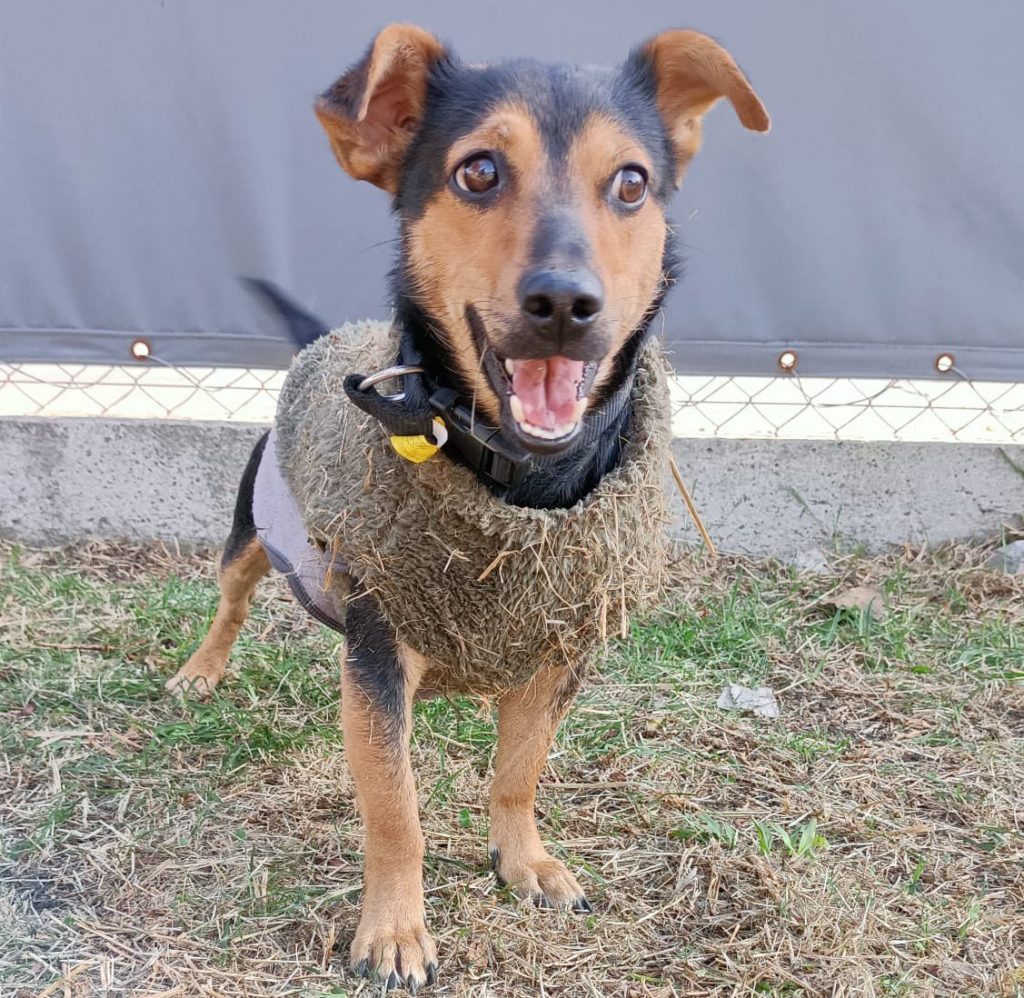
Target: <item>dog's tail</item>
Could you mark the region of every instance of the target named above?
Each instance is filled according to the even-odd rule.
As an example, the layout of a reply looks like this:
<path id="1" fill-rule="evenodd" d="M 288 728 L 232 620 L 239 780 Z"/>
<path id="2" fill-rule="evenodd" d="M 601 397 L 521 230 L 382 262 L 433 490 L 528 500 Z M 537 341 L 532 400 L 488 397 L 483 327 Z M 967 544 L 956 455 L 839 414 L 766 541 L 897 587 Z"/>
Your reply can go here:
<path id="1" fill-rule="evenodd" d="M 284 322 L 289 337 L 299 349 L 304 348 L 329 331 L 330 325 L 307 311 L 276 285 L 263 279 L 242 276 L 241 281 L 267 308 Z"/>

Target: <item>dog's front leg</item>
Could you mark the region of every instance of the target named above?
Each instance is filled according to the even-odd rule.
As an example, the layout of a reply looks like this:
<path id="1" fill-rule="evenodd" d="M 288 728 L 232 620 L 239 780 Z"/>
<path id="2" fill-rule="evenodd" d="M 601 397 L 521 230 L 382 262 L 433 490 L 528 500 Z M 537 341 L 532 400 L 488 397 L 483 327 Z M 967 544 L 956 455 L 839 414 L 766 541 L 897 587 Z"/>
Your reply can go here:
<path id="1" fill-rule="evenodd" d="M 416 790 L 409 755 L 409 743 L 413 697 L 426 666 L 422 657 L 396 641 L 374 598 L 362 591 L 351 598 L 346 617 L 348 653 L 342 667 L 342 716 L 345 753 L 355 785 L 358 806 L 365 825 L 366 839 L 362 915 L 351 949 L 352 968 L 366 977 L 376 973 L 390 988 L 402 983 L 412 991 L 437 979 L 436 948 L 426 929 L 422 882 L 423 838 L 419 822 Z"/>
<path id="2" fill-rule="evenodd" d="M 566 906 L 584 912 L 591 910 L 579 884 L 562 862 L 552 857 L 543 846 L 536 824 L 534 811 L 537 782 L 544 767 L 557 727 L 579 689 L 580 677 L 568 668 L 550 668 L 537 673 L 530 682 L 506 694 L 498 703 L 498 744 L 490 806 L 490 852 L 498 878 L 508 884 L 521 896 L 532 897 L 539 907 Z"/>

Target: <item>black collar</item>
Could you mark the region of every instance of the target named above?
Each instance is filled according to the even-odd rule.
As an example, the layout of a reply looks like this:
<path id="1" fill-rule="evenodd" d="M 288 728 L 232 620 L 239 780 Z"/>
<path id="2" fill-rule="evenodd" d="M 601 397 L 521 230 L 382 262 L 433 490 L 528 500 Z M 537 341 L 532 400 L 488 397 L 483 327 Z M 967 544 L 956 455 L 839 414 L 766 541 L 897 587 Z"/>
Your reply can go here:
<path id="1" fill-rule="evenodd" d="M 444 448 L 451 448 L 470 469 L 507 490 L 518 486 L 529 473 L 549 459 L 533 455 L 503 435 L 500 429 L 482 423 L 471 408 L 454 390 L 434 383 L 422 370 L 420 356 L 407 335 L 402 335 L 397 364 L 421 369 L 417 372 L 403 375 L 403 391 L 396 395 L 381 395 L 373 384 L 362 386 L 367 377 L 361 374 L 351 374 L 344 379 L 344 390 L 353 404 L 376 419 L 391 436 L 424 436 L 433 441 L 434 418 L 441 418 L 449 436 Z M 637 350 L 634 346 L 619 387 L 598 406 L 586 412 L 581 433 L 568 453 L 580 457 L 597 448 L 608 431 L 619 424 L 632 391 Z"/>

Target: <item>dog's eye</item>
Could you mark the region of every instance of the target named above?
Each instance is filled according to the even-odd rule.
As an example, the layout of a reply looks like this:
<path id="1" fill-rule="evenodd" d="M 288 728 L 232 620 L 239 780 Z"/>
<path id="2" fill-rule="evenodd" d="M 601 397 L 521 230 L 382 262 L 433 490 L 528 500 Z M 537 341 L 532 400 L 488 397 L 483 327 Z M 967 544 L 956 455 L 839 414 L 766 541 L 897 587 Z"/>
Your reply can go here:
<path id="1" fill-rule="evenodd" d="M 493 158 L 487 155 L 475 155 L 461 164 L 455 172 L 455 182 L 461 189 L 470 193 L 479 194 L 492 189 L 497 185 L 499 178 L 497 166 Z"/>
<path id="2" fill-rule="evenodd" d="M 645 198 L 647 191 L 647 176 L 644 170 L 637 166 L 626 166 L 619 170 L 612 182 L 612 195 L 625 204 L 634 207 L 639 206 Z"/>

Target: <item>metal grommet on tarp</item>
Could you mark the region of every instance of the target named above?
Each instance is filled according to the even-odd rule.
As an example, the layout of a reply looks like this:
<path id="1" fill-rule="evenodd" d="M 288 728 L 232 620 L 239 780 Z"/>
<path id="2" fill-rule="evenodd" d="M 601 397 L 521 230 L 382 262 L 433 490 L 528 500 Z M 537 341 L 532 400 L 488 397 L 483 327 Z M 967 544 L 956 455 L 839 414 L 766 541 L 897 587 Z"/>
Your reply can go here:
<path id="1" fill-rule="evenodd" d="M 133 340 L 130 346 L 130 354 L 133 359 L 139 361 L 148 361 L 152 355 L 152 346 L 150 342 L 143 338 L 138 338 Z"/>
<path id="2" fill-rule="evenodd" d="M 795 350 L 785 350 L 779 355 L 778 362 L 778 366 L 783 372 L 790 373 L 796 370 L 799 358 Z"/>
<path id="3" fill-rule="evenodd" d="M 953 354 L 945 352 L 940 354 L 935 358 L 934 367 L 939 373 L 944 374 L 954 370 L 955 366 L 955 358 Z"/>

